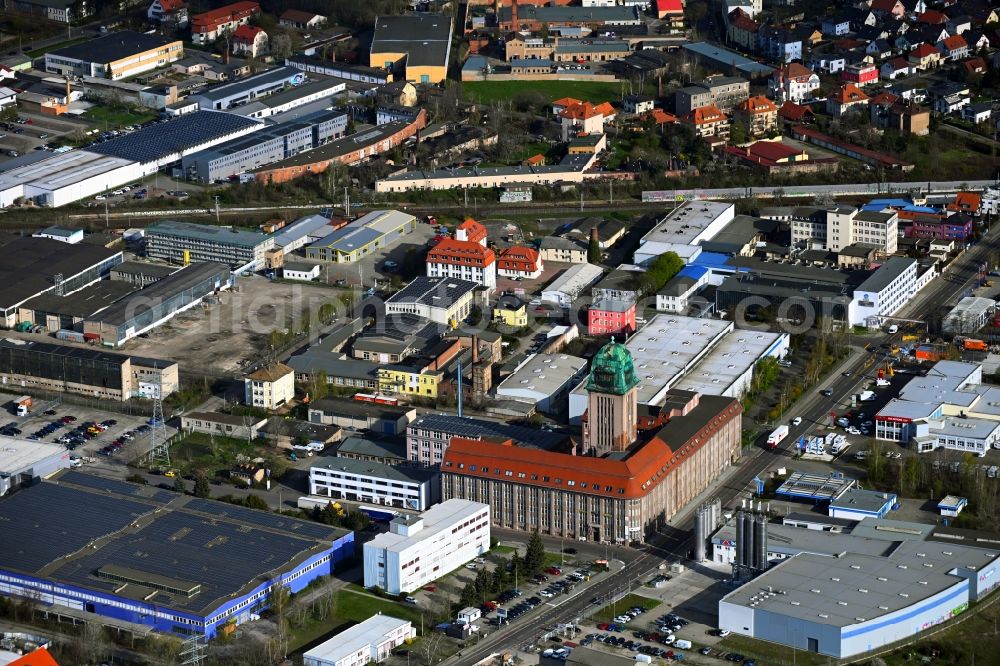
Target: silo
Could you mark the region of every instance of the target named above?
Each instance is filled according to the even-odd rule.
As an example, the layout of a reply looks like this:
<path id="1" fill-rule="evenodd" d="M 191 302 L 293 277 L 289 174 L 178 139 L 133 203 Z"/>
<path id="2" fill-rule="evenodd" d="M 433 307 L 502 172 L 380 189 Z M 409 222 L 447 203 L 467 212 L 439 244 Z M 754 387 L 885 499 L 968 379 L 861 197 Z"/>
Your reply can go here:
<path id="1" fill-rule="evenodd" d="M 722 515 L 721 508 L 721 500 L 717 498 L 710 504 L 711 508 L 711 515 L 710 528 L 712 532 L 721 525 L 721 519 Z"/>
<path id="2" fill-rule="evenodd" d="M 736 512 L 736 528 L 735 561 L 737 567 L 742 567 L 745 563 L 743 557 L 743 545 L 745 540 L 744 529 L 744 520 L 743 522 L 744 513 L 742 509 Z"/>
<path id="3" fill-rule="evenodd" d="M 707 527 L 708 515 L 705 507 L 701 506 L 697 510 L 695 518 L 695 547 L 694 560 L 697 562 L 704 562 L 705 556 L 707 533 Z"/>
<path id="4" fill-rule="evenodd" d="M 754 567 L 754 514 L 752 510 L 744 512 L 743 524 L 744 541 L 738 545 L 742 548 L 743 554 L 743 564 L 748 567 Z"/>
<path id="5" fill-rule="evenodd" d="M 767 569 L 767 516 L 761 512 L 757 517 L 754 529 L 754 542 L 755 552 L 753 568 L 759 571 L 763 571 Z"/>

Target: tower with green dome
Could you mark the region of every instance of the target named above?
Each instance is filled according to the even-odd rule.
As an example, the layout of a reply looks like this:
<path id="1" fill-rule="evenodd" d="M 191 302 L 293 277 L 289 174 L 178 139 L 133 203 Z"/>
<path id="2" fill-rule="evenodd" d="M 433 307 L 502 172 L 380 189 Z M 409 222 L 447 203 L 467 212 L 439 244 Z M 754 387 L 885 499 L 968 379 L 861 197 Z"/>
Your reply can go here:
<path id="1" fill-rule="evenodd" d="M 615 450 L 620 451 L 627 449 L 637 438 L 637 388 L 639 381 L 636 375 L 632 357 L 625 345 L 615 342 L 613 338 L 610 342 L 600 349 L 593 359 L 586 388 L 589 396 L 587 418 L 583 434 L 584 448 L 599 453 Z"/>

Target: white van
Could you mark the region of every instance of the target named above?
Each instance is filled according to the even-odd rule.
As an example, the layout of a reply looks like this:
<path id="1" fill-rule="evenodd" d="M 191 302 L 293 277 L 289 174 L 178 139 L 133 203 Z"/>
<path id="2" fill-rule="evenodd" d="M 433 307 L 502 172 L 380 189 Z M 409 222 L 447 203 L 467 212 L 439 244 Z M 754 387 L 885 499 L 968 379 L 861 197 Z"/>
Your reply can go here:
<path id="1" fill-rule="evenodd" d="M 691 649 L 692 645 L 690 641 L 681 639 L 677 639 L 674 643 L 673 647 L 681 649 Z"/>
<path id="2" fill-rule="evenodd" d="M 890 325 L 888 329 L 888 333 L 890 334 L 894 334 L 898 332 L 898 325 Z"/>

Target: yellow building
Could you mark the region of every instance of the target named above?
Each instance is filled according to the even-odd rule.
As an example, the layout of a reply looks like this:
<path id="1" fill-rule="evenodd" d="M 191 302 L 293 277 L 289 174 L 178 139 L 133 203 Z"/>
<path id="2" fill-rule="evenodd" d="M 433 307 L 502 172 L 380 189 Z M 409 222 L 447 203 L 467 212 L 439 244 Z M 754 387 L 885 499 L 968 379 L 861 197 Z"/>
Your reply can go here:
<path id="1" fill-rule="evenodd" d="M 439 384 L 443 377 L 443 372 L 426 370 L 417 366 L 394 365 L 394 366 L 380 367 L 377 372 L 379 388 L 381 393 L 416 396 L 433 399 L 437 398 Z"/>
<path id="2" fill-rule="evenodd" d="M 453 19 L 447 16 L 420 13 L 402 16 L 377 16 L 369 59 L 369 66 L 404 72 L 405 79 L 414 83 L 438 84 L 444 81 L 447 75 L 453 29 Z"/>
<path id="3" fill-rule="evenodd" d="M 527 326 L 528 322 L 527 311 L 527 307 L 525 303 L 515 297 L 504 296 L 493 309 L 493 314 L 494 320 L 507 326 L 513 328 L 519 328 Z"/>

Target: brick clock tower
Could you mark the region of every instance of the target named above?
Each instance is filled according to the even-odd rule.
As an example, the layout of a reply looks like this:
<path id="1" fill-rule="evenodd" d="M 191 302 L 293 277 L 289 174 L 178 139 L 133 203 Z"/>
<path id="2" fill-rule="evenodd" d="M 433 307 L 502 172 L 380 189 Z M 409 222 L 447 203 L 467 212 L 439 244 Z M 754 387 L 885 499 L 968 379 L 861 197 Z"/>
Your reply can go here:
<path id="1" fill-rule="evenodd" d="M 631 354 L 623 344 L 616 343 L 612 337 L 611 342 L 603 347 L 594 357 L 587 385 L 588 397 L 587 418 L 583 433 L 583 448 L 588 453 L 602 454 L 609 451 L 624 451 L 637 439 L 637 388 L 639 381 L 636 376 Z"/>

